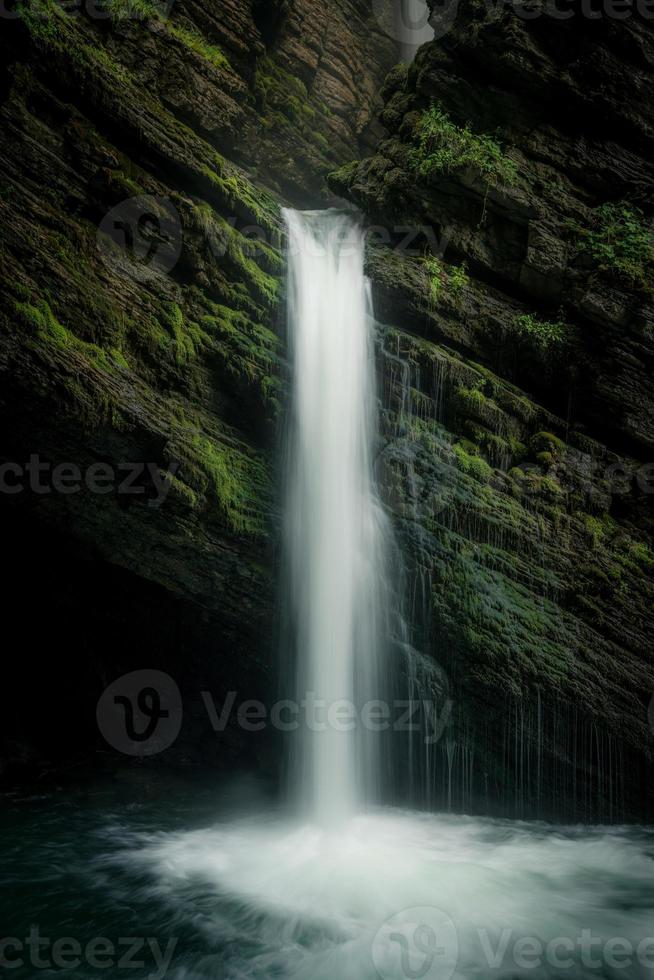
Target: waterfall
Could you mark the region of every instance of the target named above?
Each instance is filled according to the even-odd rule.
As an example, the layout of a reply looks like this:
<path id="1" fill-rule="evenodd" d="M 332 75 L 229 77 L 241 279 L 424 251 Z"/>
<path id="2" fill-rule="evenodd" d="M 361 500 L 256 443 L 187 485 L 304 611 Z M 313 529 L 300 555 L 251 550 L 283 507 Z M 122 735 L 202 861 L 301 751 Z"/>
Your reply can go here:
<path id="1" fill-rule="evenodd" d="M 152 907 L 188 935 L 178 976 L 295 980 L 380 980 L 525 977 L 531 968 L 537 978 L 554 980 L 562 967 L 569 980 L 588 980 L 590 962 L 607 978 L 624 966 L 629 980 L 651 978 L 654 853 L 646 828 L 547 828 L 543 825 L 411 811 L 410 802 L 469 810 L 478 791 L 511 796 L 517 814 L 524 817 L 531 772 L 543 773 L 544 746 L 565 744 L 561 758 L 586 759 L 590 778 L 582 791 L 591 816 L 595 799 L 607 795 L 610 815 L 620 797 L 624 760 L 593 725 L 585 730 L 556 709 L 549 719 L 538 701 L 536 739 L 527 699 L 516 699 L 513 712 L 491 710 L 471 720 L 462 713 L 452 733 L 446 729 L 452 704 L 438 665 L 421 651 L 427 636 L 402 616 L 403 575 L 373 477 L 373 455 L 407 464 L 416 490 L 396 509 L 395 520 L 421 565 L 421 468 L 434 443 L 421 447 L 412 424 L 416 412 L 438 411 L 438 385 L 430 406 L 414 396 L 421 378 L 391 357 L 391 407 L 382 423 L 401 439 L 376 446 L 378 409 L 374 382 L 373 327 L 368 287 L 363 272 L 363 233 L 352 218 L 340 212 L 288 213 L 289 263 L 288 329 L 293 383 L 288 426 L 285 546 L 287 567 L 288 665 L 278 722 L 292 735 L 293 786 L 302 806 L 291 816 L 258 800 L 255 815 L 249 789 L 243 806 L 234 809 L 240 783 L 229 788 L 227 818 L 212 826 L 179 830 L 189 811 L 184 794 L 172 830 L 153 832 L 141 813 L 134 827 L 116 828 L 114 813 L 102 836 L 120 850 L 83 865 L 90 874 L 85 900 L 91 903 L 109 880 L 105 901 L 113 916 L 117 896 L 123 908 L 152 917 Z M 423 730 L 398 739 L 401 727 L 380 732 L 364 722 L 367 701 L 387 710 L 402 704 L 422 710 Z M 543 784 L 552 799 L 578 797 L 556 755 Z M 381 807 L 361 812 L 368 800 L 388 802 L 389 785 L 403 808 Z M 499 771 L 486 761 L 496 759 L 498 740 L 506 762 Z M 53 849 L 48 830 L 43 860 L 34 864 L 36 874 Z M 383 758 L 393 778 L 382 772 Z"/>
<path id="2" fill-rule="evenodd" d="M 293 375 L 286 502 L 286 539 L 291 635 L 287 642 L 291 649 L 297 701 L 304 709 L 291 751 L 292 782 L 307 813 L 322 822 L 345 818 L 378 794 L 380 777 L 379 741 L 361 720 L 363 705 L 382 696 L 385 625 L 381 622 L 384 611 L 387 523 L 373 483 L 372 455 L 376 426 L 376 404 L 370 290 L 363 271 L 364 234 L 352 216 L 340 211 L 300 212 L 286 210 L 289 245 L 288 332 Z"/>

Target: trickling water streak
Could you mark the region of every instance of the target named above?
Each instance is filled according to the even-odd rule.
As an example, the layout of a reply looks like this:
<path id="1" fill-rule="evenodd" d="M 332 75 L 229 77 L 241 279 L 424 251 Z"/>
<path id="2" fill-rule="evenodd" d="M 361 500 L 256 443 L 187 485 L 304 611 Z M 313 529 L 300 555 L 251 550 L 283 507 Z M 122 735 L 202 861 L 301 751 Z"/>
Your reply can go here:
<path id="1" fill-rule="evenodd" d="M 301 728 L 295 741 L 294 768 L 295 784 L 311 816 L 324 822 L 349 816 L 365 798 L 377 796 L 379 777 L 379 750 L 372 733 L 356 723 L 349 731 L 346 706 L 336 725 L 327 713 L 329 706 L 353 704 L 359 709 L 366 701 L 382 697 L 382 649 L 389 624 L 381 622 L 384 609 L 386 520 L 376 494 L 372 473 L 372 446 L 375 429 L 375 403 L 371 308 L 368 284 L 363 273 L 364 236 L 350 216 L 338 211 L 305 212 L 285 211 L 289 240 L 289 280 L 288 323 L 293 372 L 293 400 L 290 439 L 290 466 L 287 505 L 287 540 L 298 699 L 314 697 L 326 706 L 318 731 Z"/>

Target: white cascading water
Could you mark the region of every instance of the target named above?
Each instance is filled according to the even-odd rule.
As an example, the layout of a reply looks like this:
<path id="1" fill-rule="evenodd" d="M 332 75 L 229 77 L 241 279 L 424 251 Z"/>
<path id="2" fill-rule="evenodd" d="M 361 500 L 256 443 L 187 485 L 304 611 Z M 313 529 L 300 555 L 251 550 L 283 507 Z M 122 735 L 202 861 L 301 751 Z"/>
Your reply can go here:
<path id="1" fill-rule="evenodd" d="M 309 814 L 324 823 L 351 816 L 365 799 L 376 796 L 378 780 L 378 751 L 371 733 L 356 722 L 365 701 L 379 697 L 380 669 L 384 646 L 381 625 L 387 522 L 375 492 L 371 460 L 375 429 L 375 377 L 370 294 L 363 270 L 364 235 L 352 217 L 341 211 L 299 212 L 285 211 L 289 240 L 288 330 L 293 374 L 293 391 L 287 501 L 287 549 L 297 702 L 314 699 L 324 707 L 322 717 L 304 718 L 292 754 L 294 780 Z"/>

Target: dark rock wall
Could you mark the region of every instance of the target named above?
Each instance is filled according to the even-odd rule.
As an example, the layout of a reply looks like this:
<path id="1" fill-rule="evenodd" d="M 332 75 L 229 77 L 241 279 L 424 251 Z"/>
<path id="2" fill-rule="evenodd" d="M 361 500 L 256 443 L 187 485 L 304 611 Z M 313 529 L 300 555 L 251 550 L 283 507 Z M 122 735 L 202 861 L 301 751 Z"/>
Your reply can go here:
<path id="1" fill-rule="evenodd" d="M 510 5 L 460 4 L 458 16 L 445 36 L 422 48 L 410 69 L 396 68 L 385 84 L 382 118 L 388 131 L 373 155 L 331 174 L 331 185 L 357 203 L 375 223 L 407 224 L 431 231 L 412 251 L 378 243 L 370 248 L 368 262 L 381 319 L 392 325 L 384 339 L 389 415 L 385 471 L 421 594 L 429 592 L 434 651 L 448 672 L 458 715 L 431 761 L 442 799 L 453 794 L 463 805 L 495 798 L 517 813 L 547 813 L 603 820 L 640 812 L 650 792 L 651 733 L 647 712 L 652 689 L 651 395 L 653 296 L 651 100 L 637 96 L 651 88 L 654 35 L 645 21 L 556 21 L 540 6 L 528 21 Z M 424 118 L 432 118 L 431 136 L 421 150 L 420 133 Z M 634 222 L 636 240 L 624 241 L 624 222 Z M 390 351 L 411 365 L 402 375 Z M 590 229 L 596 252 L 584 247 Z"/>
<path id="2" fill-rule="evenodd" d="M 29 662 L 18 657 L 3 686 L 8 718 L 5 761 L 56 758 L 64 725 L 58 724 L 61 692 L 80 692 L 79 662 L 89 656 L 76 752 L 102 747 L 91 709 L 106 682 L 132 666 L 156 666 L 162 657 L 191 700 L 214 684 L 217 699 L 236 686 L 243 696 L 271 695 L 271 652 L 275 645 L 277 499 L 275 457 L 284 373 L 280 204 L 289 200 L 317 205 L 326 198 L 325 172 L 366 149 L 362 140 L 377 113 L 379 84 L 397 56 L 361 2 L 334 3 L 327 18 L 320 4 L 175 3 L 169 17 L 153 4 L 116 0 L 103 18 L 90 6 L 70 12 L 53 0 L 35 0 L 2 26 L 0 218 L 2 461 L 25 466 L 33 454 L 50 469 L 70 461 L 86 475 L 96 463 L 113 468 L 148 463 L 156 473 L 175 472 L 162 506 L 156 505 L 156 480 L 146 472 L 135 481 L 141 495 L 122 492 L 117 480 L 103 493 L 36 492 L 28 488 L 1 498 L 5 527 L 24 529 L 33 552 L 35 539 L 58 543 L 35 552 L 55 580 L 46 604 L 70 608 L 71 630 L 55 670 L 47 669 L 51 699 L 35 698 Z M 88 557 L 83 567 L 96 583 L 95 621 L 77 587 L 66 551 Z M 196 759 L 216 761 L 215 738 L 193 743 Z M 22 620 L 13 612 L 17 586 L 8 583 L 8 625 L 20 634 Z M 123 574 L 108 596 L 105 564 Z M 126 612 L 112 608 L 126 590 L 136 597 Z M 138 623 L 140 603 L 151 627 L 148 644 Z M 41 575 L 31 603 L 46 608 Z M 116 622 L 124 624 L 124 640 L 118 644 Z M 62 627 L 57 616 L 51 628 L 55 639 Z M 168 614 L 149 616 L 150 603 Z"/>

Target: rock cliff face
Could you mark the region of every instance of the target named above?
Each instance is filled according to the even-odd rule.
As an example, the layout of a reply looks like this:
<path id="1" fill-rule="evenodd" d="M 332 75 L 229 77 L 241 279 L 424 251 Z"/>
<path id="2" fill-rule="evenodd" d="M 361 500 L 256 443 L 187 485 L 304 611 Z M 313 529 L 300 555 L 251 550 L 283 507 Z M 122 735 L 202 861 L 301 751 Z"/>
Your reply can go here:
<path id="1" fill-rule="evenodd" d="M 527 20 L 511 5 L 465 4 L 445 36 L 422 48 L 411 68 L 396 68 L 385 83 L 382 119 L 389 132 L 372 155 L 331 175 L 332 187 L 348 196 L 377 222 L 409 224 L 430 233 L 413 256 L 397 245 L 370 247 L 369 265 L 381 317 L 390 325 L 383 348 L 411 365 L 390 395 L 388 480 L 403 508 L 399 515 L 419 579 L 430 591 L 434 648 L 449 673 L 460 715 L 441 751 L 439 773 L 454 769 L 455 794 L 512 798 L 519 813 L 532 806 L 594 817 L 614 816 L 618 797 L 637 810 L 648 780 L 639 763 L 650 756 L 652 737 L 646 717 L 652 682 L 651 500 L 653 307 L 651 101 L 632 96 L 651 87 L 654 45 L 651 27 L 635 18 L 619 23 L 556 20 L 538 3 Z"/>
<path id="2" fill-rule="evenodd" d="M 510 5 L 461 4 L 451 28 L 404 67 L 365 0 L 337 0 L 326 9 L 312 0 L 231 0 L 211 8 L 186 0 L 167 11 L 144 0 L 107 0 L 104 10 L 64 11 L 55 0 L 30 0 L 2 32 L 0 272 L 5 300 L 0 316 L 5 461 L 73 462 L 86 475 L 92 465 L 151 464 L 136 480 L 142 492 L 16 493 L 2 497 L 4 537 L 18 556 L 9 599 L 36 591 L 35 645 L 69 635 L 70 657 L 47 658 L 45 677 L 53 698 L 31 695 L 31 659 L 15 658 L 7 702 L 9 775 L 20 761 L 43 768 L 51 760 L 82 758 L 80 736 L 99 747 L 91 705 L 109 680 L 130 669 L 156 665 L 176 676 L 189 706 L 181 739 L 165 761 L 266 762 L 265 747 L 231 729 L 220 741 L 207 739 L 200 690 L 266 697 L 272 684 L 278 529 L 275 457 L 285 386 L 281 205 L 324 206 L 335 194 L 352 200 L 383 233 L 372 236 L 367 263 L 375 294 L 384 430 L 378 471 L 409 565 L 413 643 L 439 662 L 448 680 L 437 695 L 450 704 L 446 734 L 424 758 L 428 801 L 516 813 L 611 819 L 647 814 L 652 737 L 646 717 L 652 681 L 651 489 L 653 320 L 651 218 L 653 32 L 642 21 L 555 21 L 542 10 L 527 21 Z M 400 226 L 420 229 L 408 248 Z M 172 473 L 160 503 L 160 473 Z"/>
<path id="3" fill-rule="evenodd" d="M 84 475 L 79 493 L 25 491 L 2 497 L 3 525 L 21 570 L 8 585 L 8 612 L 18 632 L 23 627 L 11 599 L 30 592 L 30 563 L 39 565 L 37 647 L 67 635 L 69 657 L 47 658 L 40 684 L 53 694 L 35 701 L 32 662 L 17 657 L 5 687 L 9 736 L 4 758 L 47 763 L 48 757 L 100 744 L 90 708 L 108 680 L 133 667 L 165 662 L 199 712 L 198 732 L 210 728 L 199 700 L 200 690 L 240 690 L 246 697 L 269 692 L 276 591 L 272 569 L 277 527 L 274 458 L 284 375 L 280 205 L 286 201 L 320 203 L 327 171 L 362 151 L 379 107 L 376 92 L 396 57 L 392 42 L 380 33 L 364 2 L 333 3 L 328 18 L 318 3 L 176 3 L 170 12 L 145 0 L 119 0 L 67 10 L 55 0 L 31 0 L 2 29 L 1 137 L 2 145 L 0 273 L 4 298 L 0 326 L 4 462 L 24 468 L 33 455 L 47 465 L 46 486 L 56 465 L 70 462 Z M 87 490 L 88 468 L 100 463 L 112 470 L 149 462 L 129 492 L 120 490 L 126 472 L 102 493 Z M 189 755 L 194 758 L 229 757 L 229 737 L 218 749 L 209 729 L 204 745 L 191 733 Z M 156 507 L 156 473 L 173 473 L 164 503 Z M 79 562 L 98 587 L 79 588 Z"/>

